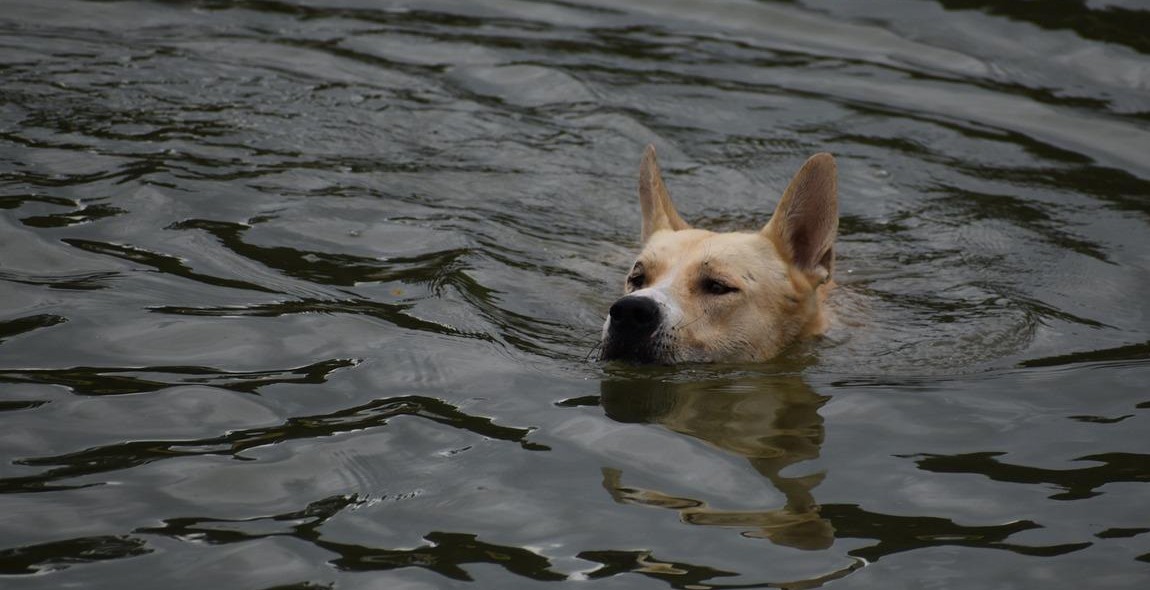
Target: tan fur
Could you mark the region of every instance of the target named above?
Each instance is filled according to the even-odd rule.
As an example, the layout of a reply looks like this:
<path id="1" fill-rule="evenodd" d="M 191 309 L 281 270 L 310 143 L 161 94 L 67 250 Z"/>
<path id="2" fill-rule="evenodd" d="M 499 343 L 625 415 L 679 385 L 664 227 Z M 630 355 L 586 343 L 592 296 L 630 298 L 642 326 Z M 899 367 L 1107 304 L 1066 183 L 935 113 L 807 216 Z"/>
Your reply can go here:
<path id="1" fill-rule="evenodd" d="M 828 325 L 825 297 L 833 286 L 834 244 L 838 223 L 835 159 L 825 152 L 811 157 L 791 181 L 770 221 L 759 232 L 719 233 L 690 228 L 678 214 L 661 179 L 653 145 L 648 147 L 641 165 L 639 195 L 643 212 L 642 235 L 644 246 L 631 275 L 643 279 L 639 284 L 628 284 L 626 291 L 641 296 L 657 285 L 664 309 L 672 308 L 682 317 L 673 325 L 665 325 L 652 337 L 658 339 L 654 361 L 665 363 L 768 360 L 795 341 L 824 333 Z M 605 345 L 605 350 L 625 360 L 628 353 Z M 732 291 L 718 294 L 710 290 L 716 282 Z M 611 319 L 603 331 L 608 344 Z"/>
<path id="2" fill-rule="evenodd" d="M 665 230 L 681 230 L 690 227 L 678 214 L 661 177 L 661 171 L 657 163 L 654 145 L 647 145 L 640 169 L 639 193 L 642 212 L 642 239 L 645 243 L 656 231 Z"/>

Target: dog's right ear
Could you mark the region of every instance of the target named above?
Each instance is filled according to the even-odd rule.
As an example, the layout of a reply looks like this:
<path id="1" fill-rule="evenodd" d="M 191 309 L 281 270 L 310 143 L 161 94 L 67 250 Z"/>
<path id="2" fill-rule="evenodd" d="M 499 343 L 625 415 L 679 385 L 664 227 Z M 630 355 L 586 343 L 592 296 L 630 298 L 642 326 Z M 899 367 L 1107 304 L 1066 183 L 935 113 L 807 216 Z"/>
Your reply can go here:
<path id="1" fill-rule="evenodd" d="M 655 146 L 650 143 L 646 148 L 640 168 L 639 195 L 642 212 L 642 242 L 646 243 L 655 232 L 667 229 L 676 231 L 690 228 L 688 224 L 678 214 L 661 177 L 661 173 L 656 158 Z"/>

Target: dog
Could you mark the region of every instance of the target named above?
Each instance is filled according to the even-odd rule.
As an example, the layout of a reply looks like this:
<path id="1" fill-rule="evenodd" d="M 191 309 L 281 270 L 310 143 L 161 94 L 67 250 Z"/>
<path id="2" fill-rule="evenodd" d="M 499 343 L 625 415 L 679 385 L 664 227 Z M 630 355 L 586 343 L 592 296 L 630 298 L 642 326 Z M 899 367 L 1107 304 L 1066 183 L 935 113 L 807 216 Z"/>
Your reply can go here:
<path id="1" fill-rule="evenodd" d="M 623 296 L 613 303 L 602 331 L 600 359 L 645 364 L 767 361 L 795 342 L 823 334 L 830 324 L 825 302 L 834 285 L 835 241 L 838 229 L 837 173 L 835 158 L 826 152 L 813 155 L 804 163 L 785 191 L 769 222 L 757 232 L 718 233 L 690 227 L 678 214 L 662 179 L 653 144 L 647 146 L 640 168 L 639 199 L 642 212 L 642 250 L 627 277 Z"/>

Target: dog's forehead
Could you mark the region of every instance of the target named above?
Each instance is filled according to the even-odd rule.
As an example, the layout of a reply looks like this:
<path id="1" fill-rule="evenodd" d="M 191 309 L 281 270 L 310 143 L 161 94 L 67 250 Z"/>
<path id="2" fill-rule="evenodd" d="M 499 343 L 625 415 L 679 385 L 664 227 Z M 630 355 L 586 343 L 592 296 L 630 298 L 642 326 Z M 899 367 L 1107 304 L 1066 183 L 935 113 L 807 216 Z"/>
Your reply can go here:
<path id="1" fill-rule="evenodd" d="M 652 235 L 639 259 L 658 272 L 690 266 L 706 265 L 717 267 L 736 266 L 744 269 L 750 267 L 775 267 L 780 265 L 780 259 L 772 243 L 757 233 L 717 233 L 704 230 L 691 229 L 678 231 L 662 231 Z"/>
<path id="2" fill-rule="evenodd" d="M 688 253 L 699 248 L 701 244 L 718 235 L 705 230 L 688 229 L 679 231 L 660 231 L 653 234 L 645 245 L 641 257 L 649 260 L 662 262 L 683 259 Z"/>

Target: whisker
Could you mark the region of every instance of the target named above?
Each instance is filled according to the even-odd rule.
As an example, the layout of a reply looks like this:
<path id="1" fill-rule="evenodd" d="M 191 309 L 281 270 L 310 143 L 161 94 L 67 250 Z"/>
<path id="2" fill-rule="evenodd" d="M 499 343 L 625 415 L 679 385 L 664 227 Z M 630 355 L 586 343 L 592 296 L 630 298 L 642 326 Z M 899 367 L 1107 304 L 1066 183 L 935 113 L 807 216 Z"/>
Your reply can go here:
<path id="1" fill-rule="evenodd" d="M 602 342 L 598 340 L 584 358 L 584 362 L 590 362 L 593 355 L 595 355 L 602 347 Z"/>
<path id="2" fill-rule="evenodd" d="M 690 325 L 703 318 L 704 313 L 700 315 L 693 319 L 688 322 L 681 321 L 673 326 L 672 325 L 672 329 L 677 329 L 689 326 Z"/>

